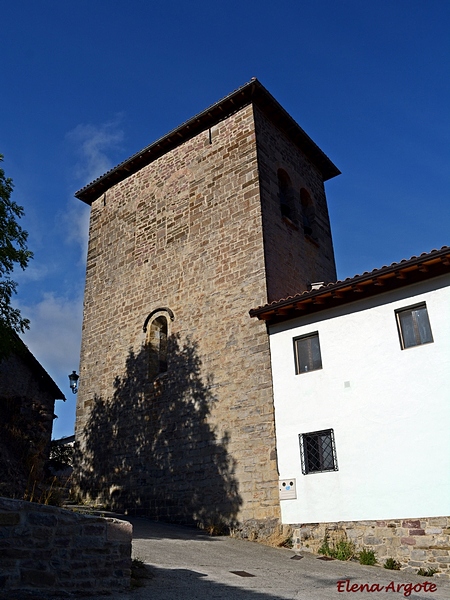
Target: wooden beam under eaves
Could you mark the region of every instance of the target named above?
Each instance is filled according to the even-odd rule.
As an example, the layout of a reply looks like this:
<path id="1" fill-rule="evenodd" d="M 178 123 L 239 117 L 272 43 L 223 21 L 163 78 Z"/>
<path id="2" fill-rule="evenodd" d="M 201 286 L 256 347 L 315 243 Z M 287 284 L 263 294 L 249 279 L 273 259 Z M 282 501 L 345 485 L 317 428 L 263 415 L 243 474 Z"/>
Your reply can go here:
<path id="1" fill-rule="evenodd" d="M 296 310 L 305 310 L 306 308 L 306 304 L 303 302 L 298 302 L 294 304 L 295 311 Z"/>
<path id="2" fill-rule="evenodd" d="M 275 315 L 275 311 L 271 311 L 270 313 L 266 312 L 259 315 L 257 315 L 258 319 L 262 320 L 264 321 L 269 320 Z"/>
<path id="3" fill-rule="evenodd" d="M 278 316 L 284 316 L 290 313 L 290 307 L 280 307 L 282 308 L 275 309 L 275 314 Z"/>

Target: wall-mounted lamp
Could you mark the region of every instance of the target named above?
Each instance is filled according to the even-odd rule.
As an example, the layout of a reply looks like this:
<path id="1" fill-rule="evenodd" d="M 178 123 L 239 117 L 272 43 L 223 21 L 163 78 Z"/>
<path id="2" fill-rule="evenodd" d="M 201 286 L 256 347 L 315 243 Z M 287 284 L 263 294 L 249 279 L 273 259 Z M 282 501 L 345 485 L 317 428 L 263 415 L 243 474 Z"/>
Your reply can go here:
<path id="1" fill-rule="evenodd" d="M 79 375 L 77 374 L 75 370 L 67 377 L 69 377 L 70 387 L 72 391 L 72 393 L 76 394 L 78 390 L 78 385 Z"/>

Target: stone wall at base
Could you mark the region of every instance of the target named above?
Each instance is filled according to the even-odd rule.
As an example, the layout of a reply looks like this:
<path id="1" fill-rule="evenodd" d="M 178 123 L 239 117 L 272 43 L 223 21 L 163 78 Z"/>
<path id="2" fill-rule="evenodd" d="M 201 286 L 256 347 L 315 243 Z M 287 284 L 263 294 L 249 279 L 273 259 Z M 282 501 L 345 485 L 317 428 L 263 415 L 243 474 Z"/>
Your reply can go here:
<path id="1" fill-rule="evenodd" d="M 117 520 L 78 514 L 64 509 L 17 500 L 0 498 L 0 592 L 18 590 L 78 592 L 87 590 L 100 593 L 120 589 L 126 589 L 130 586 L 132 527 L 130 523 Z"/>
<path id="2" fill-rule="evenodd" d="M 294 525 L 293 548 L 298 551 L 306 551 L 317 552 L 327 536 L 330 545 L 343 539 L 353 542 L 356 550 L 370 549 L 375 552 L 378 564 L 383 565 L 387 558 L 392 558 L 400 563 L 402 570 L 416 572 L 421 568 L 425 570 L 431 569 L 436 570 L 435 577 L 441 577 L 450 578 L 450 517 L 430 517 L 426 518 L 402 519 L 307 524 Z"/>

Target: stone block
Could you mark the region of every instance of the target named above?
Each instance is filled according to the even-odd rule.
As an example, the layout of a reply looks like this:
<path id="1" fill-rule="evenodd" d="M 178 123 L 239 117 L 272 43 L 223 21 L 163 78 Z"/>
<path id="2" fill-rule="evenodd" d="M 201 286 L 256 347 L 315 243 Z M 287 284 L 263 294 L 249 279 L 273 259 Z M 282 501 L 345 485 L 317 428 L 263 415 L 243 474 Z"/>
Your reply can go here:
<path id="1" fill-rule="evenodd" d="M 56 581 L 56 577 L 55 574 L 40 570 L 32 569 L 21 569 L 21 581 L 26 584 L 30 584 L 37 588 L 49 587 L 54 585 Z"/>
<path id="2" fill-rule="evenodd" d="M 432 517 L 427 519 L 427 525 L 431 527 L 441 527 L 443 528 L 450 527 L 450 517 L 444 517 Z"/>
<path id="3" fill-rule="evenodd" d="M 402 537 L 401 539 L 401 543 L 407 545 L 413 546 L 417 543 L 416 542 L 415 538 L 409 537 Z"/>
<path id="4" fill-rule="evenodd" d="M 381 545 L 383 542 L 383 540 L 374 536 L 369 535 L 365 537 L 364 536 L 363 541 L 364 545 L 373 546 Z"/>
<path id="5" fill-rule="evenodd" d="M 12 512 L 0 512 L 0 526 L 12 526 L 16 525 L 20 523 L 20 513 Z"/>
<path id="6" fill-rule="evenodd" d="M 89 536 L 100 536 L 98 537 L 104 536 L 106 531 L 106 527 L 104 523 L 100 523 L 92 524 L 88 523 L 82 527 L 82 535 Z"/>
<path id="7" fill-rule="evenodd" d="M 418 529 L 421 527 L 420 520 L 405 520 L 403 521 L 402 522 L 402 527 L 408 529 Z"/>
<path id="8" fill-rule="evenodd" d="M 32 512 L 27 515 L 27 522 L 31 525 L 35 525 L 49 527 L 56 527 L 58 521 L 56 515 L 47 514 L 43 514 L 39 512 Z"/>
<path id="9" fill-rule="evenodd" d="M 427 555 L 427 553 L 423 550 L 412 550 L 410 555 L 412 560 L 418 560 L 422 561 L 426 559 Z"/>

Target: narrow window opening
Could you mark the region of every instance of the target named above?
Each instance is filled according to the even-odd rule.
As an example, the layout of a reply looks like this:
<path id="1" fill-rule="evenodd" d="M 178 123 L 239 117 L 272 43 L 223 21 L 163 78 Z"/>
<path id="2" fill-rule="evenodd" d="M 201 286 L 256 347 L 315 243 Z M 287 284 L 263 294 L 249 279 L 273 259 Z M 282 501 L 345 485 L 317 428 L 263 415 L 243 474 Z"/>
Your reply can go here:
<path id="1" fill-rule="evenodd" d="M 164 315 L 160 315 L 151 322 L 147 341 L 149 360 L 149 375 L 151 379 L 167 371 L 168 337 L 168 320 Z"/>
<path id="2" fill-rule="evenodd" d="M 291 182 L 289 177 L 285 171 L 279 168 L 277 175 L 278 179 L 279 199 L 281 215 L 287 218 L 291 221 L 295 223 L 296 218 L 293 197 L 293 192 Z"/>
<path id="3" fill-rule="evenodd" d="M 308 235 L 312 237 L 316 237 L 316 218 L 314 205 L 310 196 L 306 189 L 302 188 L 300 191 L 300 197 L 302 212 L 302 224 L 305 235 Z"/>

